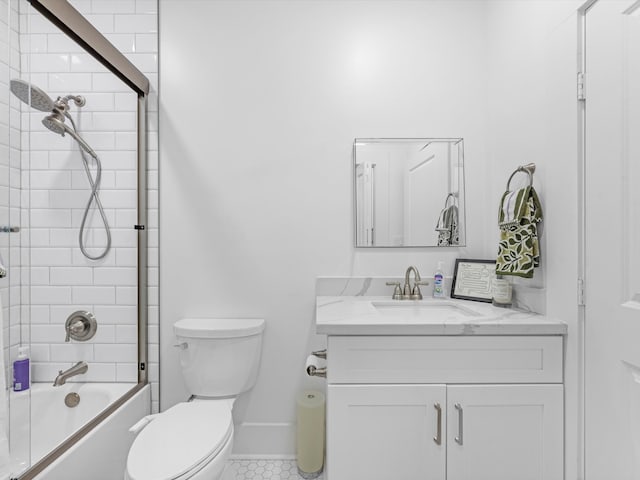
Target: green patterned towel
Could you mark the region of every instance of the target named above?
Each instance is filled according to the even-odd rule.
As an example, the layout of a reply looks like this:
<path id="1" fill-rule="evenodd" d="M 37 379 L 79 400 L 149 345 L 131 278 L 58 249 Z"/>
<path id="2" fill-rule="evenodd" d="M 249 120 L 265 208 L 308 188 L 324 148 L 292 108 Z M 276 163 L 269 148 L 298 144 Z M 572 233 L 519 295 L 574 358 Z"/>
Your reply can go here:
<path id="1" fill-rule="evenodd" d="M 500 237 L 496 267 L 496 273 L 500 275 L 508 275 L 532 278 L 534 273 L 534 268 L 540 265 L 540 256 L 538 236 L 538 223 L 542 221 L 542 209 L 537 194 L 532 186 L 513 192 L 506 191 L 501 199 L 498 218 L 500 230 Z"/>

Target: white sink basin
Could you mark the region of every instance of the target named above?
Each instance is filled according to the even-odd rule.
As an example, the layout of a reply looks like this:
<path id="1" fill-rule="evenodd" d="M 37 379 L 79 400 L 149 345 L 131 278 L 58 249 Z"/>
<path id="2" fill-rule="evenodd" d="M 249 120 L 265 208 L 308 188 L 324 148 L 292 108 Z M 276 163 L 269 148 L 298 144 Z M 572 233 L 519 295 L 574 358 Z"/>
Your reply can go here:
<path id="1" fill-rule="evenodd" d="M 446 319 L 476 317 L 481 316 L 481 314 L 471 309 L 452 302 L 444 300 L 428 301 L 412 301 L 396 300 L 398 301 L 380 302 L 371 302 L 371 305 L 382 315 L 396 317 L 423 317 L 427 320 L 431 319 L 434 320 L 446 318 Z"/>

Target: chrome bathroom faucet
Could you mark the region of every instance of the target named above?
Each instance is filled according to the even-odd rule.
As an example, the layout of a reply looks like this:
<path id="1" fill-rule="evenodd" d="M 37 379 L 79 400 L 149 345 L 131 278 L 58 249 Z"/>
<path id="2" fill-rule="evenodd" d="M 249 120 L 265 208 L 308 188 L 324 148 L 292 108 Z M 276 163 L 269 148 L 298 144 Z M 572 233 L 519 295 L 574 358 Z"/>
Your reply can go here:
<path id="1" fill-rule="evenodd" d="M 391 285 L 395 286 L 394 292 L 392 298 L 395 300 L 420 300 L 424 298 L 420 290 L 419 286 L 422 285 L 424 286 L 430 283 L 421 279 L 418 269 L 413 266 L 409 266 L 406 271 L 404 287 L 400 289 L 400 282 L 387 282 L 387 285 Z M 414 275 L 414 282 L 412 288 L 410 278 L 412 271 Z"/>
<path id="2" fill-rule="evenodd" d="M 423 299 L 423 297 L 419 287 L 421 285 L 428 285 L 429 283 L 421 279 L 419 272 L 417 268 L 413 266 L 409 266 L 406 271 L 405 276 L 405 282 L 403 290 L 403 295 L 404 299 L 419 300 Z M 411 288 L 410 281 L 410 275 L 413 270 L 414 276 L 414 284 Z"/>
<path id="3" fill-rule="evenodd" d="M 88 370 L 88 364 L 84 361 L 80 361 L 68 369 L 64 371 L 60 370 L 57 376 L 54 381 L 53 386 L 61 386 L 65 384 L 68 379 L 74 376 L 86 373 Z"/>

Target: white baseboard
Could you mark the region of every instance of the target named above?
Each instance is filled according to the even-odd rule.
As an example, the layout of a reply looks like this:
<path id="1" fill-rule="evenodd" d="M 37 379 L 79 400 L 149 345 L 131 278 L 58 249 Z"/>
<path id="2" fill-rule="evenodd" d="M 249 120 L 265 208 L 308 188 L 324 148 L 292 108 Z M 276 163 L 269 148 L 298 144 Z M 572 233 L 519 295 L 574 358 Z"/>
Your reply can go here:
<path id="1" fill-rule="evenodd" d="M 295 458 L 295 423 L 252 423 L 246 422 L 235 426 L 234 443 L 232 454 L 232 458 L 241 459 L 291 459 Z"/>

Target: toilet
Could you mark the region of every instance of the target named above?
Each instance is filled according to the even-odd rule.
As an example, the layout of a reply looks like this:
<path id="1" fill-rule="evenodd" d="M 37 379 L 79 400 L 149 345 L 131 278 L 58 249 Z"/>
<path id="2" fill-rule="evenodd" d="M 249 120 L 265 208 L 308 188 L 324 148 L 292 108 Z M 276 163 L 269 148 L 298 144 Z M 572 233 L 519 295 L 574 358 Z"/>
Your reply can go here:
<path id="1" fill-rule="evenodd" d="M 131 429 L 139 431 L 129 451 L 124 480 L 216 480 L 220 478 L 232 449 L 234 432 L 232 413 L 233 404 L 238 395 L 252 388 L 255 383 L 259 367 L 263 332 L 265 323 L 263 319 L 181 319 L 174 324 L 174 331 L 177 341 L 183 378 L 192 397 L 190 401 L 180 403 L 159 414 L 148 416 Z"/>

